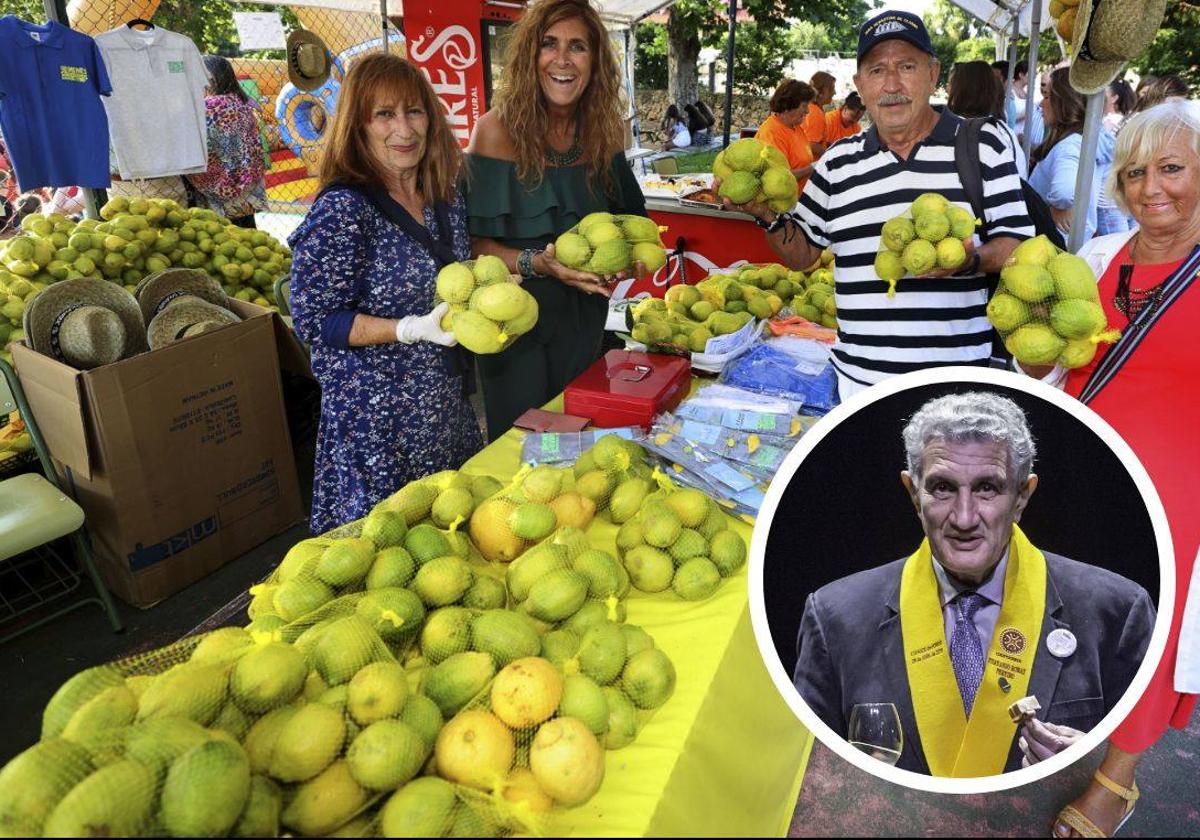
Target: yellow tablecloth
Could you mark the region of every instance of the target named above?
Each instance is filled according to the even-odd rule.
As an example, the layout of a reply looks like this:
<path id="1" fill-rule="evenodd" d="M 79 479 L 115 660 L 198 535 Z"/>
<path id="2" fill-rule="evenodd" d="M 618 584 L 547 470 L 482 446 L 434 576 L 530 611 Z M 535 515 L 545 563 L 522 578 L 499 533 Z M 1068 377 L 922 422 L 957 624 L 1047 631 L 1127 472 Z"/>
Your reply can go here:
<path id="1" fill-rule="evenodd" d="M 654 714 L 631 746 L 607 753 L 605 782 L 594 799 L 568 812 L 551 827 L 552 832 L 575 836 L 692 836 L 786 835 L 812 744 L 812 735 L 798 722 L 779 695 L 762 662 L 752 633 L 747 596 L 746 568 L 724 582 L 712 599 L 697 603 L 684 602 L 670 592 L 651 596 L 632 589 L 627 602 L 628 622 L 644 627 L 676 666 L 677 684 L 673 697 Z M 511 430 L 462 466 L 467 472 L 488 474 L 506 482 L 518 471 L 524 431 Z M 593 544 L 615 553 L 616 526 L 600 515 L 588 530 Z M 740 521 L 733 525 L 749 544 L 751 528 Z M 561 397 L 546 408 L 561 410 Z"/>

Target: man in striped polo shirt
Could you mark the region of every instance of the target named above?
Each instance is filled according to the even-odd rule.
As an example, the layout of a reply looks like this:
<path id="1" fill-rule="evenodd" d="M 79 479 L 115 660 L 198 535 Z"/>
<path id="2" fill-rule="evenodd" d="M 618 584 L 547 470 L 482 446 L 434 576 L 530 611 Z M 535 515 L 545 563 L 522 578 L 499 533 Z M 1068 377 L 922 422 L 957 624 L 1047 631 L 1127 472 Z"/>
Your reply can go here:
<path id="1" fill-rule="evenodd" d="M 967 240 L 967 257 L 959 267 L 899 280 L 894 297 L 887 297 L 887 284 L 876 276 L 873 266 L 884 222 L 905 212 L 914 199 L 926 192 L 938 192 L 955 205 L 970 209 L 955 163 L 955 137 L 962 120 L 948 111 L 930 106 L 940 68 L 922 20 L 912 13 L 888 11 L 866 21 L 860 32 L 855 84 L 875 124 L 869 130 L 837 142 L 821 157 L 794 210 L 780 215 L 758 202 L 738 206 L 766 228 L 768 242 L 785 263 L 798 270 L 812 264 L 826 246 L 835 254 L 836 299 L 839 336 L 832 353 L 842 399 L 891 375 L 944 365 L 988 365 L 993 331 L 986 317 L 987 273 L 998 273 L 1018 243 L 1036 233 L 1022 194 L 1013 153 L 992 125 L 982 128 L 980 155 L 984 185 L 984 216 L 978 232 L 982 245 Z"/>

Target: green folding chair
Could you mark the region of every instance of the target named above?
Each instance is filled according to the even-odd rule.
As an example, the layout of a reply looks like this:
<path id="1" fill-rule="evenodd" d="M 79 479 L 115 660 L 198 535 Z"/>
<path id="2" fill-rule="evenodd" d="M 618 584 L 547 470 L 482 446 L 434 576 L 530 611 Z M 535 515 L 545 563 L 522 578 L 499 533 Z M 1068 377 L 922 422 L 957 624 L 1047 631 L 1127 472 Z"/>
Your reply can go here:
<path id="1" fill-rule="evenodd" d="M 69 536 L 81 570 L 90 578 L 96 593 L 64 606 L 0 638 L 2 643 L 50 622 L 77 608 L 94 603 L 104 610 L 114 631 L 119 632 L 123 627 L 112 599 L 98 572 L 84 530 L 84 511 L 62 491 L 44 443 L 15 372 L 9 364 L 0 359 L 0 411 L 20 410 L 43 473 L 27 473 L 0 480 L 0 628 L 28 614 L 48 609 L 83 585 L 82 573 L 60 556 L 51 542 Z"/>
<path id="2" fill-rule="evenodd" d="M 655 158 L 651 163 L 652 168 L 657 175 L 675 175 L 679 174 L 678 160 L 673 156 Z"/>
<path id="3" fill-rule="evenodd" d="M 275 281 L 274 287 L 275 301 L 281 317 L 289 328 L 295 331 L 290 305 L 291 301 L 290 274 L 284 274 Z M 311 351 L 308 345 L 301 343 L 305 351 L 311 356 Z"/>
<path id="4" fill-rule="evenodd" d="M 284 274 L 279 277 L 275 282 L 274 287 L 275 301 L 281 316 L 285 318 L 290 327 L 291 325 L 291 313 L 290 304 L 291 300 L 290 279 L 290 275 Z"/>

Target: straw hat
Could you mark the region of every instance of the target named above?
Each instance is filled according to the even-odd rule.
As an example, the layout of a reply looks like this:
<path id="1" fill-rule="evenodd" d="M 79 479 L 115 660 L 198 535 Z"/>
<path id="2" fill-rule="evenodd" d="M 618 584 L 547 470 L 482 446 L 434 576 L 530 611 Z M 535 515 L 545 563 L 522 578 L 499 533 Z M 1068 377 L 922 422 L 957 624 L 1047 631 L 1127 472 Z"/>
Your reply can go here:
<path id="1" fill-rule="evenodd" d="M 1167 0 L 1081 0 L 1074 24 L 1072 43 L 1072 61 L 1070 69 L 1070 82 L 1077 91 L 1086 95 L 1098 93 L 1121 72 L 1125 64 L 1141 55 L 1151 44 L 1165 15 Z"/>
<path id="2" fill-rule="evenodd" d="M 23 316 L 23 326 L 29 346 L 34 350 L 78 369 L 91 369 L 131 356 L 145 349 L 145 329 L 141 311 L 134 297 L 122 287 L 109 281 L 96 279 L 73 279 L 51 284 L 29 302 Z"/>
<path id="3" fill-rule="evenodd" d="M 229 310 L 194 297 L 186 297 L 168 304 L 154 316 L 147 329 L 147 333 L 150 349 L 154 350 L 184 339 L 205 333 L 239 321 L 239 317 Z"/>
<path id="4" fill-rule="evenodd" d="M 332 60 L 328 49 L 324 43 L 316 34 L 304 29 L 295 29 L 289 35 L 287 41 L 287 64 L 289 79 L 294 86 L 302 90 L 310 91 L 320 87 L 329 78 L 332 67 Z"/>
<path id="5" fill-rule="evenodd" d="M 191 296 L 224 308 L 228 307 L 228 298 L 218 281 L 202 270 L 194 269 L 172 268 L 153 273 L 144 278 L 135 289 L 134 295 L 140 307 L 145 324 L 149 324 L 164 307 L 181 297 Z"/>

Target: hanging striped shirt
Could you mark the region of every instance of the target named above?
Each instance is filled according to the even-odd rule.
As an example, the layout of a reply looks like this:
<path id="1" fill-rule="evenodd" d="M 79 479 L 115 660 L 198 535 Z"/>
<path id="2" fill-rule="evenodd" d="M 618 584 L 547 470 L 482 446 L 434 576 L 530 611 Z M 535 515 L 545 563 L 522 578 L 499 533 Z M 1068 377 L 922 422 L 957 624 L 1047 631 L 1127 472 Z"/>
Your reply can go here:
<path id="1" fill-rule="evenodd" d="M 932 132 L 903 160 L 882 145 L 876 127 L 835 143 L 818 162 L 793 214 L 811 243 L 834 251 L 838 334 L 832 360 L 839 373 L 853 382 L 869 386 L 889 376 L 942 365 L 986 365 L 991 354 L 992 329 L 986 317 L 988 292 L 986 276 L 899 280 L 894 297 L 887 297 L 887 284 L 875 275 L 874 264 L 883 224 L 906 211 L 913 200 L 926 191 L 940 193 L 952 203 L 971 210 L 955 164 L 955 137 L 962 120 L 944 108 Z M 1013 153 L 993 125 L 982 128 L 980 156 L 984 186 L 984 219 L 978 232 L 984 241 L 1000 235 L 1024 240 L 1036 235 L 1022 193 Z"/>

